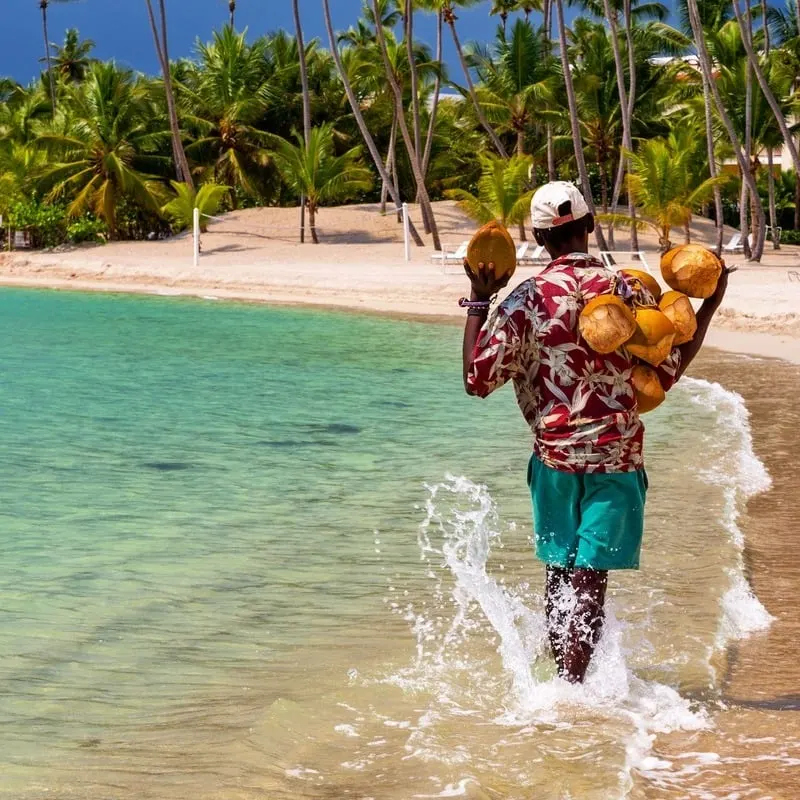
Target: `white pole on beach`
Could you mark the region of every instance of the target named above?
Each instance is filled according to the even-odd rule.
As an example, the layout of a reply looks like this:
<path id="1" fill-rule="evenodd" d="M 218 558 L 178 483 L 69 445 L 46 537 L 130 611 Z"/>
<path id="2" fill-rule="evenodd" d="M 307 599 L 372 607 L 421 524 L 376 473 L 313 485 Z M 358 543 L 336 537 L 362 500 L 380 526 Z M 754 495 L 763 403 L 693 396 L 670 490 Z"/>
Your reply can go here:
<path id="1" fill-rule="evenodd" d="M 407 203 L 403 203 L 403 219 L 404 237 L 405 257 L 405 261 L 408 262 L 411 260 L 411 250 L 410 231 L 408 205 Z"/>
<path id="2" fill-rule="evenodd" d="M 193 210 L 193 263 L 195 267 L 199 267 L 200 247 L 200 210 L 196 206 Z"/>

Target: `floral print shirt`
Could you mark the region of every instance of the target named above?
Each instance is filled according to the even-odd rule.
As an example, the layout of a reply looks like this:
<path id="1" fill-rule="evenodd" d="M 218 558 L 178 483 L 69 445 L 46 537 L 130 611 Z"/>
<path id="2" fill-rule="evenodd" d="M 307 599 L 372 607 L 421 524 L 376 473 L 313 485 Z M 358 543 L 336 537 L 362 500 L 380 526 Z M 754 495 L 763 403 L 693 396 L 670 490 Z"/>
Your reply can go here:
<path id="1" fill-rule="evenodd" d="M 636 361 L 624 348 L 607 355 L 596 354 L 578 332 L 578 317 L 585 304 L 596 296 L 616 292 L 628 302 L 654 303 L 649 291 L 626 284 L 625 279 L 588 254 L 576 253 L 556 259 L 542 273 L 523 282 L 504 300 L 483 327 L 477 340 L 467 381 L 473 393 L 483 398 L 512 379 L 520 408 L 532 431 L 536 456 L 548 467 L 567 472 L 628 472 L 643 468 L 644 427 L 640 419 L 631 378 Z M 680 351 L 676 348 L 657 370 L 665 391 L 673 387 L 680 364 Z"/>

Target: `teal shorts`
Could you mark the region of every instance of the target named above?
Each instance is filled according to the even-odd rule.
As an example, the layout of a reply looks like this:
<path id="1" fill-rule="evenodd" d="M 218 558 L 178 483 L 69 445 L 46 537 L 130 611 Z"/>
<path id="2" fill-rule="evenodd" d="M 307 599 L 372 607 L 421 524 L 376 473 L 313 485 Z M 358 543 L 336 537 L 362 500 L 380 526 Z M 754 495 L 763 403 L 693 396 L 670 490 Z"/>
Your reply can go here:
<path id="1" fill-rule="evenodd" d="M 533 455 L 528 468 L 528 483 L 531 493 L 533 509 L 536 556 L 546 564 L 570 569 L 583 568 L 601 570 L 638 569 L 644 525 L 644 511 L 648 482 L 645 469 L 623 473 L 573 473 L 558 471 L 547 467 Z"/>

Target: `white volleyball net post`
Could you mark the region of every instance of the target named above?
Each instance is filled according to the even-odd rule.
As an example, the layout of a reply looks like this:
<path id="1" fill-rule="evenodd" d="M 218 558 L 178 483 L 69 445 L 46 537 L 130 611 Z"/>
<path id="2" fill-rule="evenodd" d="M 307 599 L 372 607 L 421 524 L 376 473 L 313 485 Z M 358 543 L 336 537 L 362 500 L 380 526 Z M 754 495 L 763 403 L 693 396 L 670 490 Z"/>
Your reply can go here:
<path id="1" fill-rule="evenodd" d="M 405 261 L 410 263 L 411 257 L 410 223 L 409 216 L 408 203 L 403 203 L 402 210 L 403 208 L 404 247 Z"/>
<path id="2" fill-rule="evenodd" d="M 196 207 L 193 210 L 193 265 L 198 268 L 199 265 L 200 249 L 200 209 Z"/>

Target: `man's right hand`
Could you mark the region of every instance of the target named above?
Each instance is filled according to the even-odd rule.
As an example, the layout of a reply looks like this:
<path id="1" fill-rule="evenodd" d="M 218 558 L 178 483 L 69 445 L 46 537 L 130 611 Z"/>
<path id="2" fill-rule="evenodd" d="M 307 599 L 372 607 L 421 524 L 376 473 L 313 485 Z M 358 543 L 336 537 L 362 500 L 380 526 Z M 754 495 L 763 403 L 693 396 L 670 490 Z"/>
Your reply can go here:
<path id="1" fill-rule="evenodd" d="M 491 298 L 507 285 L 510 279 L 511 275 L 506 275 L 500 278 L 495 277 L 495 266 L 492 261 L 488 265 L 481 262 L 478 264 L 477 269 L 473 270 L 466 259 L 464 259 L 464 270 L 470 280 L 472 288 L 472 300 L 487 300 Z"/>

